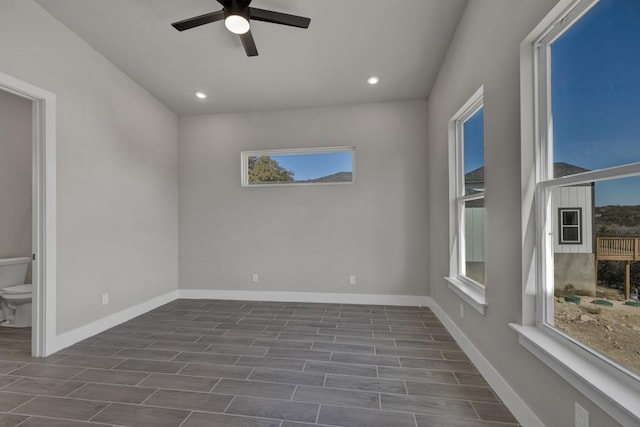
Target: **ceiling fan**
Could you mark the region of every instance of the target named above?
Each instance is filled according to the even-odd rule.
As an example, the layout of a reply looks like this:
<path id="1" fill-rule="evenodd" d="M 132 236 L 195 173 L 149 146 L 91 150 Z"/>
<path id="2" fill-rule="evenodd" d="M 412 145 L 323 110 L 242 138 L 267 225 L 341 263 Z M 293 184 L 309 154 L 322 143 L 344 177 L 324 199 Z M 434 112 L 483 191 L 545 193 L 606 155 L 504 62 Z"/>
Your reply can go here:
<path id="1" fill-rule="evenodd" d="M 224 20 L 226 28 L 231 32 L 240 36 L 242 42 L 246 53 L 250 57 L 259 55 L 251 32 L 250 25 L 250 20 L 267 22 L 301 28 L 308 28 L 311 20 L 309 18 L 268 10 L 254 8 L 249 6 L 252 0 L 217 0 L 224 8 L 215 12 L 205 14 L 180 21 L 170 24 L 179 31 L 183 31 L 203 25 L 218 21 Z"/>

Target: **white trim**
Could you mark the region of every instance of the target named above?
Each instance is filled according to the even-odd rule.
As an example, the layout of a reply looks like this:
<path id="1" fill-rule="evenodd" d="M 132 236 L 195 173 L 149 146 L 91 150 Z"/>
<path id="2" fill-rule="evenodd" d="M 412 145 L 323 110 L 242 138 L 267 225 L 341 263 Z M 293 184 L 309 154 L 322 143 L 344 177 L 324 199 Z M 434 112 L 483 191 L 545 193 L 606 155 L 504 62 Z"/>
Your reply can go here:
<path id="1" fill-rule="evenodd" d="M 32 179 L 33 214 L 32 229 L 32 252 L 37 256 L 32 266 L 33 293 L 32 310 L 32 356 L 45 356 L 53 353 L 52 344 L 56 334 L 56 186 L 56 96 L 47 91 L 0 72 L 0 89 L 32 101 L 33 106 L 32 115 L 33 154 Z"/>
<path id="2" fill-rule="evenodd" d="M 57 336 L 54 344 L 52 345 L 53 349 L 52 353 L 59 351 L 81 341 L 132 319 L 173 301 L 178 298 L 178 291 L 174 290 L 145 302 L 138 304 L 75 329 L 61 334 Z"/>
<path id="3" fill-rule="evenodd" d="M 246 151 L 241 151 L 241 187 L 267 187 L 290 186 L 330 185 L 349 185 L 355 183 L 356 175 L 355 150 L 355 146 L 340 146 L 338 147 L 323 147 L 307 148 L 285 149 L 260 150 Z M 250 184 L 248 174 L 248 161 L 250 157 L 254 157 L 278 155 L 306 154 L 323 153 L 333 153 L 336 152 L 352 152 L 352 174 L 351 181 L 347 182 L 322 182 L 306 183 L 302 182 L 284 183 Z"/>
<path id="4" fill-rule="evenodd" d="M 538 186 L 542 188 L 552 188 L 570 186 L 585 184 L 590 184 L 597 181 L 604 181 L 636 176 L 640 173 L 640 162 L 636 162 L 624 165 L 584 172 L 577 174 L 556 178 L 550 178 L 539 182 Z"/>
<path id="5" fill-rule="evenodd" d="M 596 356 L 586 357 L 581 349 L 576 348 L 567 340 L 560 340 L 544 332 L 536 326 L 523 326 L 511 323 L 510 327 L 519 333 L 519 343 L 534 355 L 623 426 L 636 426 L 640 424 L 640 407 L 637 402 L 640 391 L 636 380 L 635 384 L 619 375 L 608 366 L 604 366 Z"/>
<path id="6" fill-rule="evenodd" d="M 474 283 L 467 283 L 460 278 L 456 277 L 446 277 L 444 278 L 448 283 L 449 290 L 451 290 L 481 314 L 485 316 L 488 305 L 486 299 L 484 290 Z"/>
<path id="7" fill-rule="evenodd" d="M 178 289 L 178 297 L 186 299 L 211 299 L 257 301 L 284 302 L 332 303 L 343 304 L 406 306 L 428 306 L 431 300 L 430 297 L 424 296 L 391 295 L 381 294 L 324 293 L 320 292 L 304 292 L 270 291 L 226 290 L 186 289 Z"/>
<path id="8" fill-rule="evenodd" d="M 521 425 L 525 427 L 544 427 L 544 423 L 540 420 L 526 403 L 500 374 L 495 368 L 482 354 L 473 344 L 456 324 L 435 301 L 430 298 L 430 302 L 428 306 L 443 324 L 458 344 L 487 381 L 498 396 L 508 408 Z"/>
<path id="9" fill-rule="evenodd" d="M 449 277 L 445 277 L 449 288 L 451 290 L 484 316 L 487 308 L 485 293 L 485 286 L 466 276 L 465 251 L 465 227 L 464 210 L 466 202 L 485 198 L 485 192 L 470 194 L 465 194 L 464 170 L 464 136 L 463 127 L 465 122 L 484 107 L 484 86 L 481 86 L 462 106 L 449 121 L 448 129 L 449 159 L 449 193 L 450 215 L 449 242 L 450 248 Z"/>

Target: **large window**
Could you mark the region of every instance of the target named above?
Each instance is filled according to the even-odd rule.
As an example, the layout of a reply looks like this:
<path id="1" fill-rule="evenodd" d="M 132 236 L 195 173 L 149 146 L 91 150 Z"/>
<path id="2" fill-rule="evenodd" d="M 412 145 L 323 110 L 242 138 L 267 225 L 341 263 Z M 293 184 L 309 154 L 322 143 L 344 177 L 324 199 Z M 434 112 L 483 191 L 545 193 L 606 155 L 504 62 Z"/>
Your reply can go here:
<path id="1" fill-rule="evenodd" d="M 450 238 L 451 248 L 450 276 L 447 278 L 450 288 L 483 314 L 486 307 L 485 296 L 485 191 L 484 143 L 484 122 L 483 91 L 481 87 L 450 120 L 450 139 L 449 143 L 450 157 L 450 185 L 451 217 L 454 222 Z"/>
<path id="2" fill-rule="evenodd" d="M 640 409 L 637 404 L 640 393 L 640 309 L 634 289 L 640 288 L 640 277 L 632 274 L 640 269 L 640 132 L 640 2 L 623 0 L 561 0 L 556 8 L 523 44 L 523 220 L 534 216 L 535 232 L 531 233 L 530 221 L 523 222 L 523 277 L 525 284 L 523 323 L 536 328 L 514 326 L 521 334 L 521 342 L 622 424 L 640 426 Z M 529 310 L 528 295 L 536 294 L 535 310 Z"/>

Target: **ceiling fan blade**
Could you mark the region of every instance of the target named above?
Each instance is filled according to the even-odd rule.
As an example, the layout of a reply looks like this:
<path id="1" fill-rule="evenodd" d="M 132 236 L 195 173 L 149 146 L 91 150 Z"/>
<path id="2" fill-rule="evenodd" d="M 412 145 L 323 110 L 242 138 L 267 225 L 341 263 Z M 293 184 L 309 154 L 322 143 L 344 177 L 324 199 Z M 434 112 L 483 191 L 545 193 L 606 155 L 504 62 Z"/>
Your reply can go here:
<path id="1" fill-rule="evenodd" d="M 302 28 L 308 28 L 310 24 L 311 19 L 309 18 L 293 15 L 267 10 L 249 7 L 249 15 L 251 20 L 261 21 L 290 26 Z"/>
<path id="2" fill-rule="evenodd" d="M 203 25 L 214 22 L 219 21 L 224 19 L 224 14 L 223 10 L 205 14 L 173 23 L 171 25 L 179 31 L 183 31 Z"/>
<path id="3" fill-rule="evenodd" d="M 248 57 L 258 56 L 258 52 L 251 31 L 240 35 L 241 40 L 243 44 L 245 51 Z"/>

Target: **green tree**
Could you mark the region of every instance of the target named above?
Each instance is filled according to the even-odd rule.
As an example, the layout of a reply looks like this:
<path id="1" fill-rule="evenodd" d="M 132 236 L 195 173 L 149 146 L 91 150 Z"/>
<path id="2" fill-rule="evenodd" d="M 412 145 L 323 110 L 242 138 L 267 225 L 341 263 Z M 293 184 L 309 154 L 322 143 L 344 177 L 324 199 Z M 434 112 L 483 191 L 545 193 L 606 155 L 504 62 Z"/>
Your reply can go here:
<path id="1" fill-rule="evenodd" d="M 271 182 L 294 182 L 294 172 L 286 169 L 280 165 L 277 161 L 268 156 L 262 156 L 258 157 L 249 157 L 248 172 L 250 183 Z"/>

